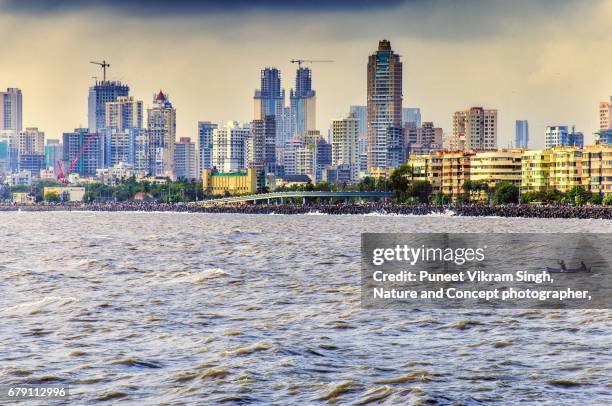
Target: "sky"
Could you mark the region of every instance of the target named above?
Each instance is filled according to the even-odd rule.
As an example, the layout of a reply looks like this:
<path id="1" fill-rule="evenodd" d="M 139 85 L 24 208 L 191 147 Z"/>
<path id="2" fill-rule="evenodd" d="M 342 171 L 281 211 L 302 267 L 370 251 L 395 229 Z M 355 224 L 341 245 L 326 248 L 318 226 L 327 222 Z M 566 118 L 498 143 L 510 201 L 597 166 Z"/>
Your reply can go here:
<path id="1" fill-rule="evenodd" d="M 379 39 L 390 39 L 393 49 L 403 57 L 403 107 L 421 107 L 422 118 L 451 133 L 452 112 L 474 106 L 498 109 L 499 130 L 498 145 L 503 148 L 513 142 L 515 119 L 529 119 L 531 147 L 543 147 L 545 125 L 576 125 L 589 142 L 598 125 L 597 103 L 612 96 L 612 0 L 481 1 L 475 0 L 293 0 L 143 1 L 125 0 L 0 0 L 0 88 L 17 87 L 23 90 L 24 126 L 38 127 L 50 138 L 61 138 L 61 133 L 87 124 L 87 95 L 94 76 L 101 76 L 100 68 L 88 62 L 106 59 L 110 64 L 107 77 L 128 83 L 132 96 L 151 106 L 154 92 L 164 89 L 177 110 L 177 137 L 197 137 L 197 121 L 250 121 L 253 117 L 253 92 L 259 85 L 260 70 L 265 67 L 279 67 L 287 95 L 294 82 L 295 68 L 290 59 L 331 59 L 333 63 L 313 64 L 313 86 L 317 93 L 317 127 L 325 134 L 332 119 L 344 116 L 352 104 L 366 104 L 366 69 L 368 55 L 376 50 Z"/>

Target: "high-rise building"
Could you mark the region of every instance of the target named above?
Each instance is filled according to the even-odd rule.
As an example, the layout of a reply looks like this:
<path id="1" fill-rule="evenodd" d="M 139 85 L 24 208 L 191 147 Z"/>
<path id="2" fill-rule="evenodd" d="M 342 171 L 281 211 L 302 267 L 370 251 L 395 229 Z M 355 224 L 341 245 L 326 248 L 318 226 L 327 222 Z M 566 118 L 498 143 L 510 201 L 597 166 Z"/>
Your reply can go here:
<path id="1" fill-rule="evenodd" d="M 148 123 L 147 128 L 149 136 L 149 158 L 151 162 L 150 172 L 156 176 L 161 176 L 174 178 L 174 150 L 176 138 L 176 110 L 172 105 L 167 95 L 160 91 L 154 95 L 153 106 L 148 109 Z"/>
<path id="2" fill-rule="evenodd" d="M 355 115 L 359 122 L 359 151 L 360 169 L 360 173 L 367 173 L 367 147 L 368 143 L 367 134 L 367 106 L 351 105 L 349 111 Z"/>
<path id="3" fill-rule="evenodd" d="M 292 125 L 291 136 L 305 137 L 310 130 L 315 130 L 316 126 L 316 93 L 312 88 L 312 81 L 311 70 L 308 68 L 299 67 L 296 72 L 295 88 L 290 91 L 290 101 Z"/>
<path id="4" fill-rule="evenodd" d="M 44 155 L 44 141 L 45 137 L 43 132 L 34 127 L 35 128 L 27 128 L 23 131 L 20 131 L 17 138 L 18 152 L 19 155 L 28 155 L 33 154 Z"/>
<path id="5" fill-rule="evenodd" d="M 610 100 L 606 102 L 606 101 L 599 103 L 599 112 L 600 130 L 603 131 L 612 130 L 612 96 L 610 96 Z"/>
<path id="6" fill-rule="evenodd" d="M 0 92 L 0 131 L 11 131 L 15 134 L 19 133 L 22 129 L 22 93 L 20 89 L 16 88 L 7 88 L 6 92 Z"/>
<path id="7" fill-rule="evenodd" d="M 63 153 L 62 152 L 63 147 L 60 140 L 52 139 L 48 139 L 44 148 L 45 156 L 45 168 L 52 168 L 57 169 L 57 162 L 60 161 L 61 163 Z"/>
<path id="8" fill-rule="evenodd" d="M 120 164 L 125 168 L 129 167 L 132 170 L 141 174 L 149 173 L 150 169 L 149 148 L 149 137 L 147 131 L 142 128 L 128 128 L 121 130 L 114 128 L 101 129 L 100 135 L 104 141 L 104 164 L 108 169 Z"/>
<path id="9" fill-rule="evenodd" d="M 404 123 L 404 138 L 406 154 L 406 158 L 416 155 L 434 154 L 436 150 L 442 149 L 442 141 L 443 132 L 442 128 L 436 127 L 434 126 L 433 122 L 424 122 L 421 126 L 417 126 L 415 122 L 409 122 Z"/>
<path id="10" fill-rule="evenodd" d="M 395 150 L 398 134 L 402 132 L 402 64 L 400 60 L 400 56 L 392 51 L 391 44 L 388 40 L 381 40 L 375 53 L 369 56 L 367 70 L 367 100 L 368 140 L 368 171 L 371 173 L 381 169 L 392 168 L 395 163 L 397 154 Z M 404 149 L 402 141 L 399 149 Z"/>
<path id="11" fill-rule="evenodd" d="M 584 145 L 584 136 L 582 132 L 576 132 L 574 127 L 572 125 L 571 131 L 568 130 L 568 126 L 547 126 L 545 134 L 545 148 L 548 149 L 558 146 L 573 146 L 582 148 Z"/>
<path id="12" fill-rule="evenodd" d="M 357 181 L 359 177 L 359 120 L 354 113 L 349 113 L 345 118 L 332 120 L 332 165 L 337 166 L 346 165 L 350 170 L 350 181 Z"/>
<path id="13" fill-rule="evenodd" d="M 204 169 L 213 169 L 212 161 L 213 145 L 213 140 L 212 138 L 214 129 L 218 128 L 217 124 L 206 121 L 198 121 L 198 138 L 199 160 L 198 158 L 199 168 L 199 177 Z"/>
<path id="14" fill-rule="evenodd" d="M 406 123 L 411 122 L 415 123 L 417 127 L 421 127 L 421 115 L 420 108 L 403 108 L 402 111 L 402 126 Z"/>
<path id="15" fill-rule="evenodd" d="M 187 137 L 181 137 L 178 143 L 176 143 L 174 152 L 175 172 L 176 177 L 189 180 L 196 179 L 197 177 L 197 157 L 195 143 L 191 142 L 191 138 Z"/>
<path id="16" fill-rule="evenodd" d="M 236 122 L 228 122 L 225 126 L 213 129 L 212 140 L 212 166 L 217 170 L 223 172 L 232 172 L 245 169 L 248 158 L 247 142 L 251 131 L 249 127 L 242 127 Z"/>
<path id="17" fill-rule="evenodd" d="M 122 96 L 127 97 L 129 93 L 129 86 L 125 85 L 120 82 L 103 80 L 104 81 L 97 81 L 94 85 L 89 88 L 88 107 L 88 122 L 89 132 L 93 133 L 106 126 L 106 103 L 116 101 L 118 97 Z"/>
<path id="18" fill-rule="evenodd" d="M 65 168 L 74 160 L 79 157 L 78 161 L 72 170 L 73 173 L 77 173 L 81 176 L 88 177 L 96 175 L 96 170 L 104 167 L 104 143 L 102 137 L 98 135 L 94 136 L 95 133 L 90 133 L 87 128 L 78 128 L 71 132 L 63 133 L 63 167 Z M 91 137 L 91 140 L 85 150 L 83 148 Z"/>
<path id="19" fill-rule="evenodd" d="M 527 120 L 516 120 L 515 125 L 515 148 L 528 148 L 529 140 L 529 129 Z"/>
<path id="20" fill-rule="evenodd" d="M 277 117 L 282 115 L 282 110 L 284 106 L 284 91 L 281 87 L 281 76 L 280 71 L 276 68 L 266 68 L 261 71 L 261 76 L 260 89 L 255 90 L 254 101 L 254 119 L 262 119 L 267 116 Z"/>
<path id="21" fill-rule="evenodd" d="M 136 101 L 133 97 L 119 96 L 115 101 L 107 102 L 105 106 L 105 128 L 113 128 L 122 131 L 128 128 L 142 128 L 143 124 L 143 105 L 142 101 Z"/>
<path id="22" fill-rule="evenodd" d="M 474 150 L 478 151 L 487 150 L 493 150 L 497 148 L 497 110 L 491 109 L 484 109 L 481 107 L 473 107 L 467 110 L 456 111 L 453 116 L 453 137 L 464 143 L 464 148 L 468 150 Z"/>
<path id="23" fill-rule="evenodd" d="M 332 165 L 332 145 L 325 140 L 325 139 L 321 137 L 317 140 L 316 145 L 317 148 L 316 153 L 316 182 L 318 183 L 322 181 L 322 177 L 323 171 L 328 166 Z"/>
<path id="24" fill-rule="evenodd" d="M 275 171 L 276 159 L 276 120 L 274 115 L 268 115 L 260 119 L 253 120 L 251 124 L 251 132 L 252 150 L 250 151 L 250 166 L 266 172 L 271 172 Z"/>
<path id="25" fill-rule="evenodd" d="M 39 177 L 40 171 L 45 168 L 44 141 L 44 132 L 38 130 L 38 128 L 27 128 L 23 131 L 20 131 L 17 138 L 18 162 L 19 171 L 29 171 L 32 177 L 35 178 Z"/>

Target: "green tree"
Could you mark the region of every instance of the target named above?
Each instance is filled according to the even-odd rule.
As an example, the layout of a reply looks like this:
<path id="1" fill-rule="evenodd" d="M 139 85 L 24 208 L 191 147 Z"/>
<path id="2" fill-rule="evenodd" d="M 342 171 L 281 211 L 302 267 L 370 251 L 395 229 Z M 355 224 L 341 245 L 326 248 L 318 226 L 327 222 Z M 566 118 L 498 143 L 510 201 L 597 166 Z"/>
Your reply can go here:
<path id="1" fill-rule="evenodd" d="M 412 177 L 412 167 L 405 163 L 403 163 L 391 172 L 389 183 L 391 189 L 395 192 L 397 201 L 402 202 L 406 200 L 409 195 L 408 193 L 410 185 L 410 181 Z"/>
<path id="2" fill-rule="evenodd" d="M 603 198 L 602 203 L 605 205 L 611 206 L 612 204 L 612 194 L 608 194 Z"/>
<path id="3" fill-rule="evenodd" d="M 544 193 L 540 191 L 527 191 L 521 194 L 521 202 L 523 203 L 542 202 L 544 197 Z"/>
<path id="4" fill-rule="evenodd" d="M 571 188 L 567 195 L 568 201 L 577 205 L 582 205 L 589 201 L 591 197 L 591 192 L 586 190 L 583 186 L 579 185 Z"/>
<path id="5" fill-rule="evenodd" d="M 431 203 L 434 204 L 440 205 L 444 204 L 448 204 L 452 201 L 451 200 L 450 196 L 440 192 L 438 192 L 431 197 Z"/>
<path id="6" fill-rule="evenodd" d="M 496 185 L 493 192 L 495 204 L 503 204 L 518 203 L 519 197 L 519 190 L 517 186 L 509 182 L 501 182 Z"/>
<path id="7" fill-rule="evenodd" d="M 416 180 L 411 183 L 409 189 L 409 196 L 416 199 L 420 203 L 429 203 L 432 191 L 432 186 L 430 182 L 426 180 Z"/>
<path id="8" fill-rule="evenodd" d="M 546 203 L 551 204 L 561 203 L 564 199 L 565 195 L 558 190 L 556 189 L 550 189 L 545 192 L 544 193 L 542 197 L 542 201 Z"/>

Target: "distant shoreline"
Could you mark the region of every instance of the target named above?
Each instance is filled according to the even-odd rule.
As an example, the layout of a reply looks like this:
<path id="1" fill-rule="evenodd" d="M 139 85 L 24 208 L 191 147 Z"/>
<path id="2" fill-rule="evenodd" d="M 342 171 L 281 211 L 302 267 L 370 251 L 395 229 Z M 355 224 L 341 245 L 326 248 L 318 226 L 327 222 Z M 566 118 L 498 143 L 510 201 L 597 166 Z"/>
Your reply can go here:
<path id="1" fill-rule="evenodd" d="M 128 212 L 132 211 L 145 212 L 182 212 L 205 213 L 258 214 L 276 214 L 287 215 L 310 214 L 347 215 L 364 215 L 371 214 L 469 216 L 470 217 L 511 217 L 544 218 L 612 219 L 612 206 L 575 206 L 563 205 L 559 206 L 527 205 L 414 205 L 384 204 L 380 203 L 359 205 L 355 204 L 339 205 L 320 204 L 300 205 L 247 204 L 215 206 L 205 206 L 196 203 L 174 204 L 139 202 L 117 202 L 119 203 L 89 204 L 56 204 L 50 205 L 42 204 L 21 206 L 17 205 L 0 205 L 0 212 L 23 211 L 33 212 L 50 211 L 83 211 Z"/>

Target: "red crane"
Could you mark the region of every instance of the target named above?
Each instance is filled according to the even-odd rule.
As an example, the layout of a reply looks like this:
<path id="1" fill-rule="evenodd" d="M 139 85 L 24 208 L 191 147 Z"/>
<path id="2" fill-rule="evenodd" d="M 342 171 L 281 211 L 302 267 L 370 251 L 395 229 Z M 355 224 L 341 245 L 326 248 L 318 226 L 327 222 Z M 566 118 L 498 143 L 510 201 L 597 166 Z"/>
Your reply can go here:
<path id="1" fill-rule="evenodd" d="M 57 162 L 58 172 L 57 176 L 57 180 L 65 185 L 68 183 L 68 176 L 81 158 L 83 154 L 98 135 L 97 133 L 93 133 L 88 137 L 76 156 L 70 163 L 67 167 L 65 173 L 62 169 L 61 164 L 59 160 Z"/>

